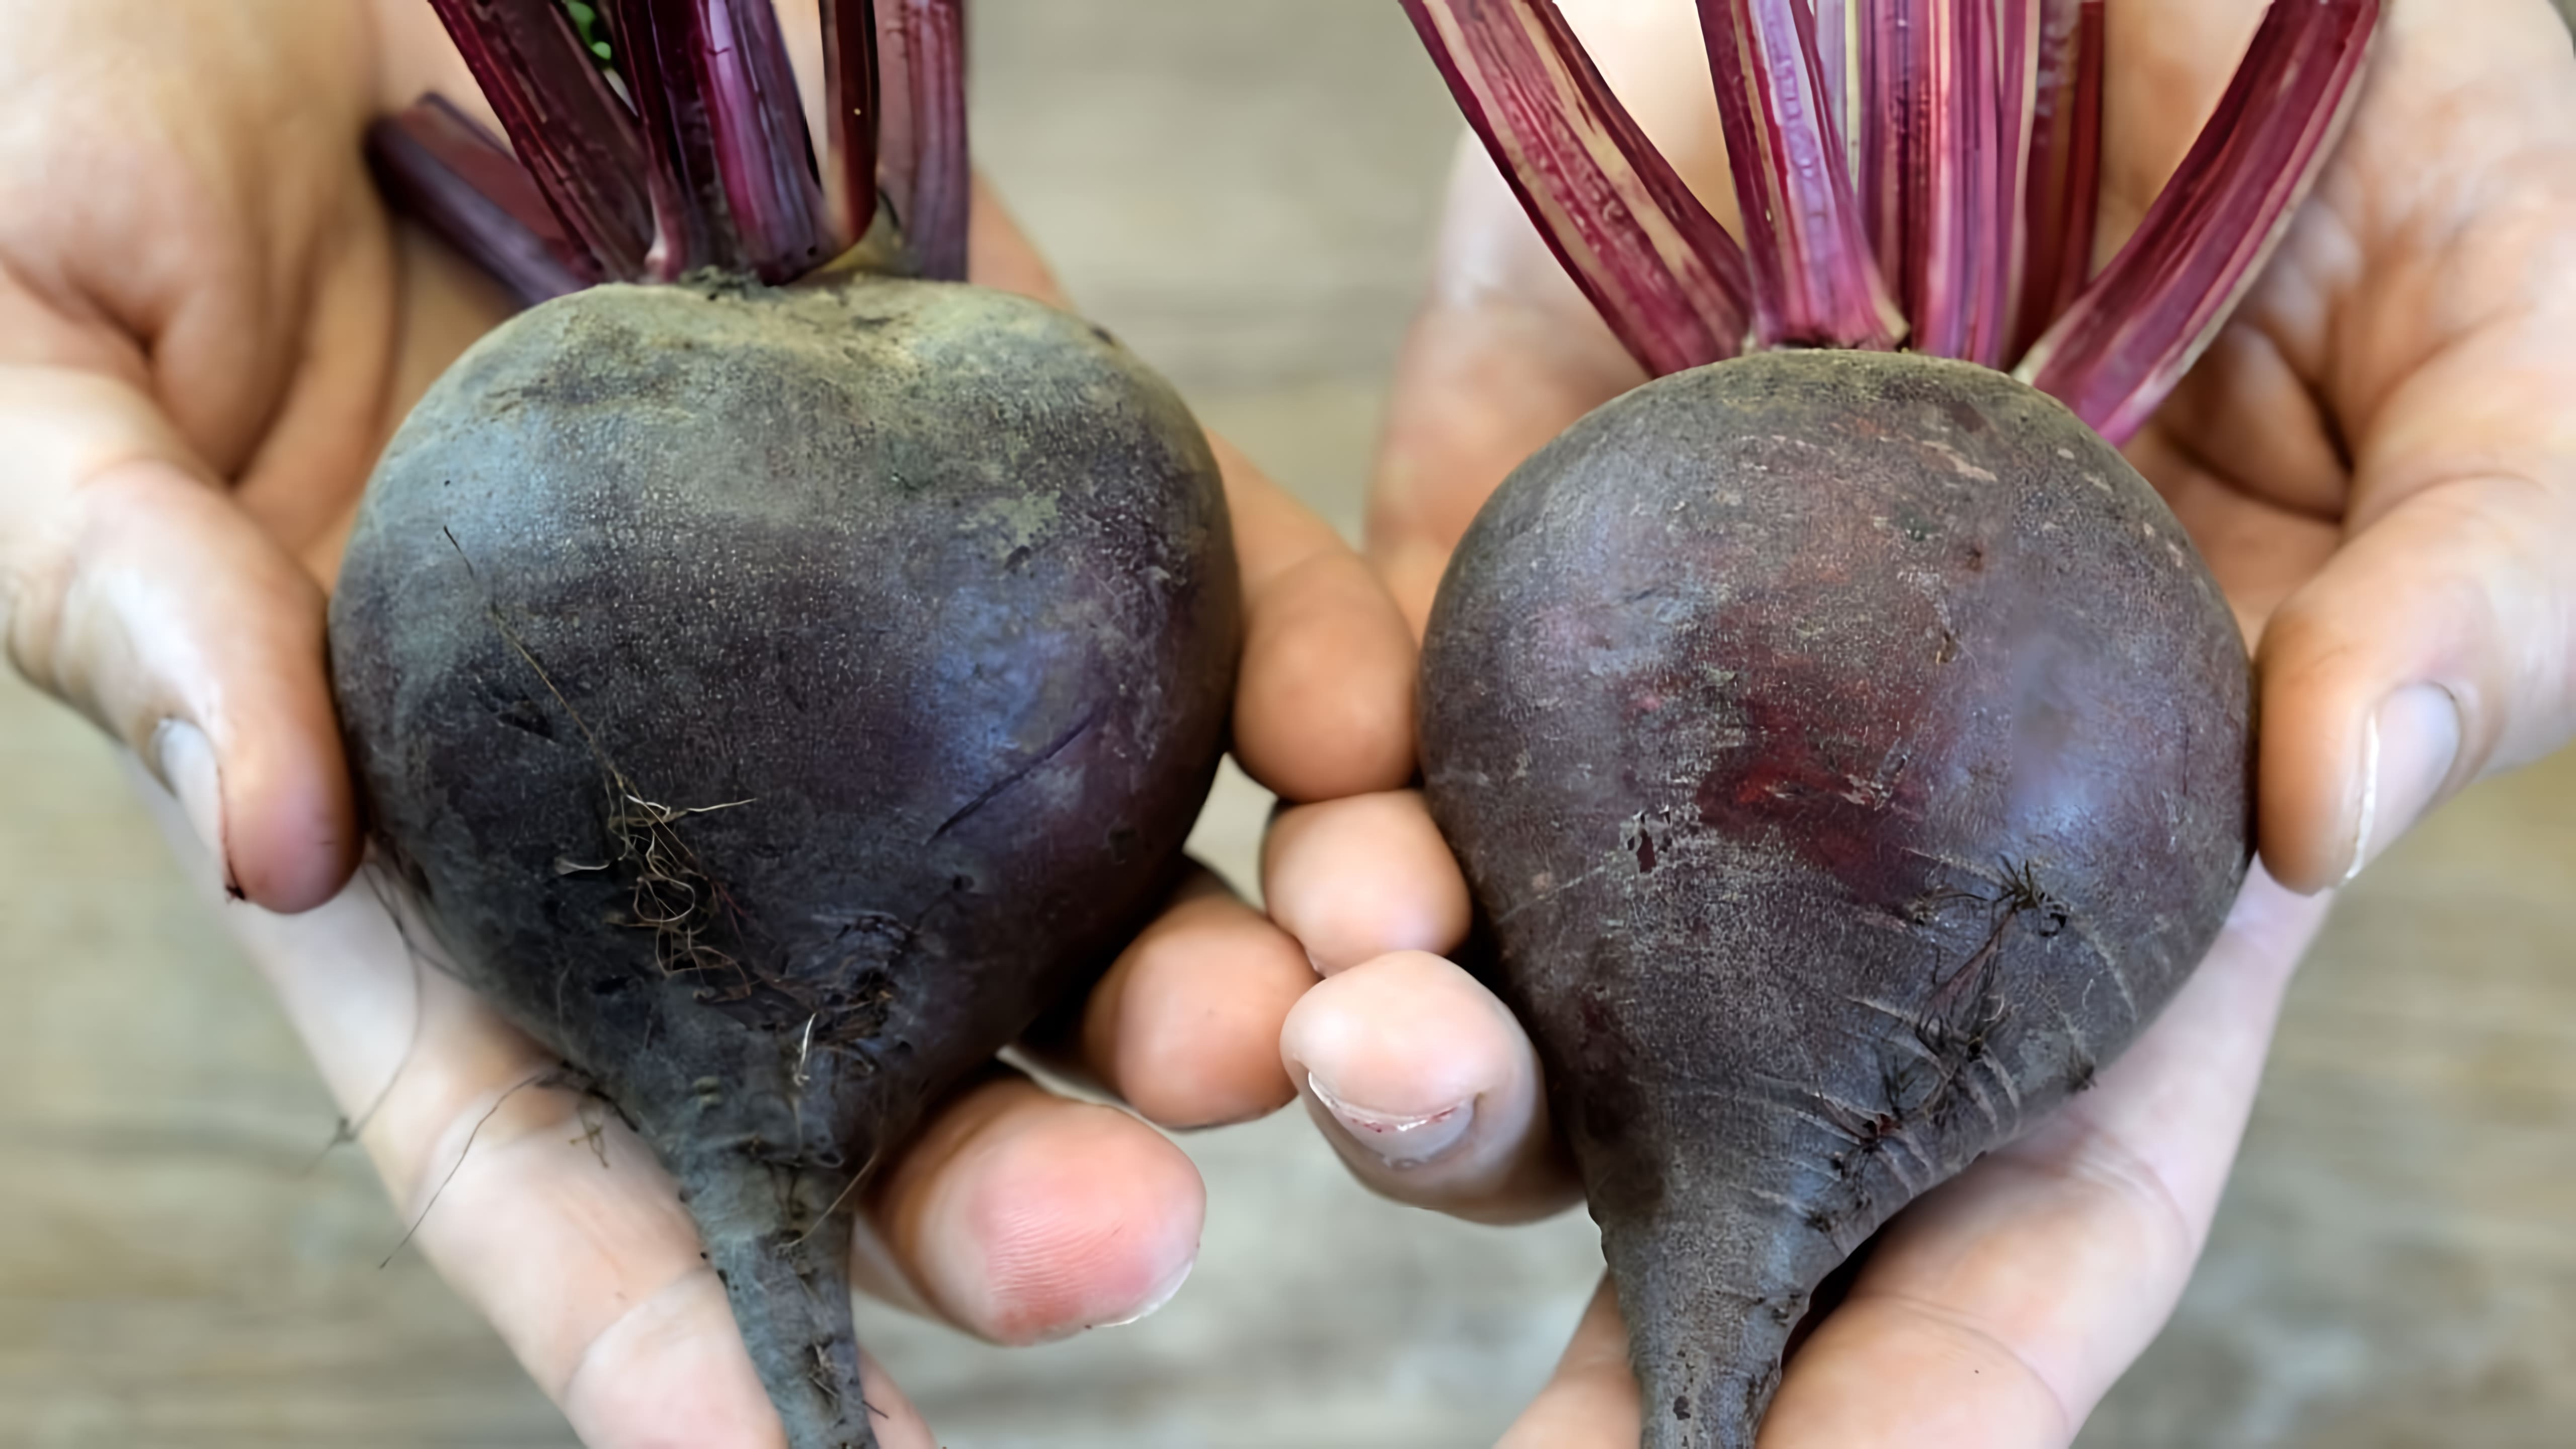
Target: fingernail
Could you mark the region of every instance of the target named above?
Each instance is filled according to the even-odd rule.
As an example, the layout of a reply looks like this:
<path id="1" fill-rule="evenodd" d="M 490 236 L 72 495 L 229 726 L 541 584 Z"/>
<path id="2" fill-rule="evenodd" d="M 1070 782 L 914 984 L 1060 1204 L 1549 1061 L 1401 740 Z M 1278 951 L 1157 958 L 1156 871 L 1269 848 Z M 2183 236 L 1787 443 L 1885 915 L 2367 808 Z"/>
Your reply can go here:
<path id="1" fill-rule="evenodd" d="M 203 847 L 230 879 L 223 855 L 222 811 L 219 772 L 211 743 L 197 726 L 174 718 L 161 722 L 154 734 L 154 768 L 164 786 L 173 794 Z"/>
<path id="2" fill-rule="evenodd" d="M 1400 1114 L 1369 1108 L 1342 1099 L 1310 1070 L 1306 1081 L 1311 1092 L 1355 1141 L 1397 1169 L 1425 1165 L 1457 1145 L 1469 1132 L 1474 1122 L 1474 1103 L 1471 1098 L 1427 1114 Z"/>
<path id="3" fill-rule="evenodd" d="M 1143 1305 L 1127 1317 L 1103 1322 L 1100 1327 L 1109 1328 L 1129 1326 L 1148 1318 L 1169 1304 L 1178 1294 L 1194 1271 L 1195 1259 L 1194 1253 L 1150 1295 Z"/>
<path id="4" fill-rule="evenodd" d="M 2365 725 L 2361 802 L 2345 883 L 2349 883 L 2420 819 L 2435 801 L 2456 765 L 2461 743 L 2461 718 L 2455 701 L 2447 690 L 2429 683 L 2401 689 L 2384 700 Z"/>

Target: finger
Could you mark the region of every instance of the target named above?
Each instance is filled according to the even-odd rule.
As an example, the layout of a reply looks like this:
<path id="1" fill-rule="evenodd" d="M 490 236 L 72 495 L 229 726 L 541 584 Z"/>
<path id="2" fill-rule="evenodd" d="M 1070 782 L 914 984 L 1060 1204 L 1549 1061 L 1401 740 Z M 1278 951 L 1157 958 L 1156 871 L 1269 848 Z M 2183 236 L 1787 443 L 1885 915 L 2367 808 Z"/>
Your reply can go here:
<path id="1" fill-rule="evenodd" d="M 1195 867 L 1167 910 L 1123 951 L 1089 996 L 1080 1029 L 1080 1066 L 1090 1076 L 1150 1121 L 1172 1129 L 1216 1126 L 1264 1117 L 1293 1099 L 1296 1092 L 1276 1052 L 1279 1034 L 1291 1009 L 1315 981 L 1314 971 L 1295 942 L 1211 874 Z"/>
<path id="2" fill-rule="evenodd" d="M 1232 752 L 1248 774 L 1289 802 L 1328 800 L 1400 787 L 1413 774 L 1415 647 L 1405 620 L 1368 566 L 1326 522 L 1281 488 L 1223 439 L 1210 437 L 1225 478 L 1245 603 L 1244 640 L 1233 720 Z"/>
<path id="3" fill-rule="evenodd" d="M 2256 316 L 2292 343 L 2348 440 L 2354 485 L 2336 560 L 2283 605 L 2263 643 L 2262 847 L 2276 877 L 2310 891 L 2352 878 L 2431 807 L 2477 778 L 2549 754 L 2576 732 L 2576 437 L 2567 426 L 2567 398 L 2576 395 L 2576 286 L 2565 257 L 2576 228 L 2576 156 L 2562 142 L 2576 118 L 2567 36 L 2542 7 L 2505 2 L 2432 11 L 2392 7 L 2381 68 L 2344 148 L 2349 158 L 2300 261 L 2320 296 L 2258 296 Z"/>
<path id="4" fill-rule="evenodd" d="M 2559 748 L 2576 732 L 2576 459 L 2565 478 L 2469 477 L 2416 491 L 2375 520 L 2276 613 L 2261 643 L 2260 830 L 2264 859 L 2285 884 L 2311 891 L 2351 879 L 2440 801 L 2487 774 L 2534 761 Z"/>
<path id="5" fill-rule="evenodd" d="M 1605 1280 L 1593 1299 L 1548 1384 L 1500 1440 L 1497 1449 L 1629 1449 L 1638 1442 L 1641 1428 L 1638 1388 L 1630 1368 L 1626 1339 L 1613 1287 Z"/>
<path id="6" fill-rule="evenodd" d="M 1425 953 L 1407 951 L 1351 967 L 1314 986 L 1294 1008 L 1281 1035 L 1280 1055 L 1308 1101 L 1310 1115 L 1355 1176 L 1371 1189 L 1394 1199 L 1483 1222 L 1526 1221 L 1563 1209 L 1578 1193 L 1569 1162 L 1553 1136 L 1536 1053 L 1507 1008 L 1457 966 Z"/>
<path id="7" fill-rule="evenodd" d="M 218 782 L 200 823 L 234 892 L 275 911 L 302 911 L 332 897 L 355 866 L 359 840 L 324 669 L 323 593 L 308 575 L 211 485 L 188 449 L 140 392 L 107 376 L 33 368 L 0 368 L 0 506 L 22 523 L 0 539 L 0 622 L 12 662 L 28 678 L 79 708 L 160 771 L 174 752 L 209 753 Z"/>
<path id="8" fill-rule="evenodd" d="M 2293 967 L 2323 921 L 2324 903 L 2297 897 L 2257 873 L 2210 956 L 2152 1028 L 2086 1092 L 2021 1141 L 1990 1156 L 1898 1217 L 1885 1232 L 1844 1300 L 1793 1358 L 1763 1434 L 1763 1449 L 1946 1449 L 2060 1449 L 2168 1318 L 2199 1255 L 2248 1116 Z"/>
<path id="9" fill-rule="evenodd" d="M 1021 1077 L 999 1074 L 950 1103 L 906 1150 L 875 1194 L 870 1215 L 892 1256 L 922 1300 L 953 1324 L 1000 1344 L 1054 1341 L 1091 1327 L 1129 1323 L 1155 1311 L 1176 1295 L 1195 1264 L 1204 1216 L 1204 1188 L 1190 1159 L 1150 1127 L 1115 1109 L 1057 1098 Z"/>
<path id="10" fill-rule="evenodd" d="M 1470 899 L 1463 876 L 1416 790 L 1377 793 L 1284 810 L 1270 826 L 1262 851 L 1263 895 L 1271 917 L 1301 946 L 1316 970 L 1327 975 L 1394 952 L 1448 953 L 1465 939 L 1470 923 Z"/>

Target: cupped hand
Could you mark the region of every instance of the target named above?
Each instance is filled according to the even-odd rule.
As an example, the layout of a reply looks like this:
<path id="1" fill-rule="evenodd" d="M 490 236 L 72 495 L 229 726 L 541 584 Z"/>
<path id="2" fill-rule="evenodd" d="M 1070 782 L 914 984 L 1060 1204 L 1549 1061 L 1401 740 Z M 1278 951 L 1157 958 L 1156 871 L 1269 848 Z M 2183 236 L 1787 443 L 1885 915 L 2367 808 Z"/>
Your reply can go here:
<path id="1" fill-rule="evenodd" d="M 596 1449 L 759 1449 L 781 1438 L 672 1183 L 616 1117 L 549 1085 L 553 1060 L 415 954 L 402 904 L 362 860 L 362 843 L 323 668 L 324 593 L 374 456 L 413 398 L 503 311 L 492 287 L 381 211 L 359 158 L 366 119 L 434 87 L 463 102 L 474 90 L 419 0 L 249 0 L 174 7 L 145 0 L 0 0 L 0 459 L 0 629 L 15 667 L 95 720 L 132 751 L 175 844 L 275 987 L 423 1251 L 496 1328 Z M 959 1092 L 873 1184 L 858 1233 L 860 1286 L 993 1340 L 1021 1344 L 1138 1316 L 1171 1296 L 1195 1259 L 1204 1195 L 1188 1159 L 1143 1120 L 1184 1128 L 1259 1116 L 1293 1097 L 1275 1050 L 1284 1014 L 1315 978 L 1304 951 L 1202 872 L 1093 990 L 1067 1062 L 1124 1097 L 1136 1113 L 1062 1099 L 998 1065 Z M 1247 770 L 1291 800 L 1321 801 L 1395 788 L 1409 771 L 1411 641 L 1362 561 L 1238 456 L 1221 448 L 1249 607 L 1234 751 Z M 989 197 L 975 212 L 973 269 L 984 282 L 1055 297 L 1046 269 Z M 871 1364 L 871 1396 L 888 1449 L 932 1444 L 928 1431 Z M 785 6 L 791 34 L 812 34 L 810 1 Z"/>
<path id="2" fill-rule="evenodd" d="M 2439 802 L 2477 778 L 2544 756 L 2576 734 L 2576 56 L 2547 0 L 2389 0 L 2371 76 L 2344 143 L 2282 248 L 2224 335 L 2130 452 L 2200 543 L 2257 648 L 2263 732 L 2258 774 L 2261 862 L 2217 945 L 2178 1000 L 2088 1094 L 1897 1217 L 1793 1360 L 1763 1435 L 1765 1449 L 2063 1445 L 2168 1317 L 2201 1247 L 2253 1099 L 2283 991 L 2326 911 L 2325 899 Z M 1416 840 L 1405 870 L 1339 868 L 1328 854 L 1272 861 L 1272 908 L 1331 974 L 1291 1015 L 1283 1051 L 1329 1137 L 1370 1185 L 1402 1198 L 1488 1219 L 1541 1213 L 1576 1191 L 1549 1136 L 1534 1054 L 1499 1002 L 1442 959 L 1466 926 L 1465 898 L 1414 796 L 1380 799 L 1381 837 Z M 1586 411 L 1644 380 L 1542 246 L 1488 162 L 1470 147 L 1457 168 L 1433 286 L 1404 354 L 1371 517 L 1370 553 L 1418 630 L 1451 550 L 1488 494 L 1518 462 Z M 2111 246 L 2131 231 L 2216 100 L 2262 8 L 2254 0 L 2112 0 L 2104 226 Z M 1690 6 L 1562 0 L 1609 80 L 1721 218 L 1732 222 L 1723 156 Z M 1640 1425 L 1617 1309 L 1605 1287 L 1558 1372 L 1506 1443 L 1629 1449 Z"/>

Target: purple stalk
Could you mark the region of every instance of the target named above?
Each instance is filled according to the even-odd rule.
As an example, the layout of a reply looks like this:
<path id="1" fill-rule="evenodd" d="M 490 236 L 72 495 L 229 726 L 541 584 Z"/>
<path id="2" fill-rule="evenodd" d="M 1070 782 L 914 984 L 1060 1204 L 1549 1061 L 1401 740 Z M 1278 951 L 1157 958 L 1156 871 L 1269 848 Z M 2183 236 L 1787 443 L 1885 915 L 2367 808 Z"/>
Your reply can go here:
<path id="1" fill-rule="evenodd" d="M 2105 0 L 2041 0 L 2042 26 L 2035 89 L 2026 210 L 2026 263 L 2017 307 L 2014 352 L 2024 354 L 2051 323 L 2061 316 L 2090 277 L 2099 194 L 2105 27 Z"/>
<path id="2" fill-rule="evenodd" d="M 1910 321 L 1910 346 L 1927 351 L 1923 275 L 1936 259 L 1922 255 L 1948 232 L 1934 225 L 1933 207 L 1956 193 L 1956 185 L 1935 176 L 1929 59 L 1935 52 L 1931 37 L 1940 0 L 1856 0 L 1865 7 L 1861 110 L 1863 117 L 1863 164 L 1858 183 L 1878 265 Z"/>
<path id="3" fill-rule="evenodd" d="M 1812 0 L 1824 110 L 1843 145 L 1847 175 L 1857 184 L 1859 121 L 1853 103 L 1857 96 L 1852 81 L 1856 65 L 1858 0 Z"/>
<path id="4" fill-rule="evenodd" d="M 1665 375 L 1737 355 L 1745 341 L 1750 284 L 1743 253 L 1694 196 L 1617 101 L 1551 0 L 1404 0 L 1406 9 L 1464 113 L 1547 243 L 1622 343 L 1652 374 Z"/>
<path id="5" fill-rule="evenodd" d="M 771 0 L 695 0 L 699 25 L 697 71 L 711 125 L 715 161 L 746 263 L 759 278 L 774 284 L 792 280 L 825 260 L 829 241 L 821 189 L 793 75 Z"/>
<path id="6" fill-rule="evenodd" d="M 892 207 L 920 275 L 941 280 L 965 279 L 972 184 L 967 140 L 963 0 L 886 0 L 877 10 L 876 52 L 880 107 L 877 128 L 878 174 L 887 204 Z"/>
<path id="7" fill-rule="evenodd" d="M 1871 7 L 1872 54 L 1862 106 L 1867 128 L 1864 176 L 1876 253 L 1912 323 L 1911 348 L 1928 354 L 2000 364 L 2006 350 L 2014 239 L 2019 235 L 2018 181 L 2007 187 L 2004 177 L 2020 172 L 2020 156 L 2004 156 L 2005 88 L 1998 84 L 2000 0 L 1862 0 Z"/>
<path id="8" fill-rule="evenodd" d="M 1849 81 L 1855 93 L 1847 103 L 1854 118 L 1849 150 L 1855 158 L 1853 176 L 1864 224 L 1883 283 L 1891 287 L 1910 318 L 1908 223 L 1920 216 L 1924 207 L 1913 198 L 1925 179 L 1908 167 L 1907 147 L 1916 130 L 1907 107 L 1918 88 L 1915 73 L 1919 48 L 1911 41 L 1929 23 L 1929 0 L 1846 0 L 1858 10 Z M 1910 326 L 1919 339 L 1919 322 Z"/>
<path id="9" fill-rule="evenodd" d="M 843 248 L 856 244 L 867 233 L 878 203 L 877 125 L 880 107 L 877 25 L 873 0 L 825 0 L 821 8 L 824 48 L 826 103 L 826 138 L 825 197 L 835 241 Z"/>
<path id="10" fill-rule="evenodd" d="M 1893 278 L 1914 327 L 1914 349 L 1944 357 L 1960 352 L 1965 311 L 1957 300 L 1963 273 L 1965 186 L 1957 170 L 1966 145 L 1955 77 L 1944 77 L 1948 59 L 1957 52 L 1958 14 L 1950 0 L 1894 0 L 1891 8 L 1905 17 L 1892 36 L 1886 36 L 1893 83 L 1893 115 L 1882 135 L 1897 148 L 1890 162 L 1904 181 L 1893 226 L 1902 243 Z"/>
<path id="11" fill-rule="evenodd" d="M 701 30 L 694 0 L 605 0 L 617 64 L 636 103 L 649 163 L 647 181 L 657 230 L 646 272 L 654 281 L 670 281 L 697 267 L 739 268 L 744 264 L 715 157 L 712 128 L 697 70 Z"/>
<path id="12" fill-rule="evenodd" d="M 1874 263 L 1842 141 L 1827 109 L 1813 16 L 1805 0 L 1698 0 L 1746 238 L 1745 249 L 1754 279 L 1755 335 L 1764 345 L 1891 348 L 1905 328 Z"/>
<path id="13" fill-rule="evenodd" d="M 397 209 L 423 223 L 490 275 L 524 307 L 586 288 L 600 279 L 588 253 L 573 243 L 529 176 L 499 140 L 434 94 L 369 128 L 368 153 L 377 182 Z"/>
<path id="14" fill-rule="evenodd" d="M 653 207 L 646 190 L 644 149 L 634 120 L 600 72 L 558 0 L 431 0 L 537 186 L 571 236 L 612 280 L 643 276 L 653 234 Z"/>
<path id="15" fill-rule="evenodd" d="M 1993 0 L 1995 25 L 1992 37 L 1997 112 L 1991 209 L 1980 217 L 1980 235 L 1987 240 L 1989 260 L 1977 309 L 1977 361 L 1991 367 L 2006 367 L 2015 356 L 2014 333 L 2028 262 L 2027 216 L 2030 154 L 2034 131 L 2041 0 Z"/>
<path id="16" fill-rule="evenodd" d="M 1961 138 L 1964 152 L 1952 161 L 1964 187 L 1956 215 L 1960 241 L 1954 257 L 1958 269 L 1945 296 L 1956 312 L 1956 349 L 1943 354 L 1994 365 L 2008 340 L 1999 334 L 2009 292 L 1998 293 L 1996 218 L 2006 215 L 1998 192 L 2001 88 L 1997 74 L 1996 15 L 1988 0 L 1959 0 L 1953 7 L 1956 22 L 1947 34 L 1953 49 L 1936 75 L 1945 77 L 1950 88 L 1939 100 L 1959 112 L 1955 135 Z M 2009 223 L 2017 232 L 2020 218 L 2011 213 Z"/>
<path id="17" fill-rule="evenodd" d="M 2381 7 L 2378 0 L 2273 0 L 2225 96 L 2172 179 L 2122 251 L 2035 347 L 2016 375 L 2058 398 L 2115 444 L 2134 435 L 2215 336 L 2288 228 L 2359 94 L 2358 78 Z"/>

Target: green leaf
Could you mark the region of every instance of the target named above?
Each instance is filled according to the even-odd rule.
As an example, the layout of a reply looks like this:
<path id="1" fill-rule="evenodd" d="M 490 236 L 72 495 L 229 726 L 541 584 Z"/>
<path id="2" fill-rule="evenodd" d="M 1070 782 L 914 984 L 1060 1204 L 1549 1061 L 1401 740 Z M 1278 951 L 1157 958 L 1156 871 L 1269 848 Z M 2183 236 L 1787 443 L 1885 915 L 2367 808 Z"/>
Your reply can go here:
<path id="1" fill-rule="evenodd" d="M 598 7 L 580 0 L 563 0 L 565 10 L 577 29 L 582 43 L 601 61 L 613 60 L 612 48 L 605 34 L 605 29 Z"/>

